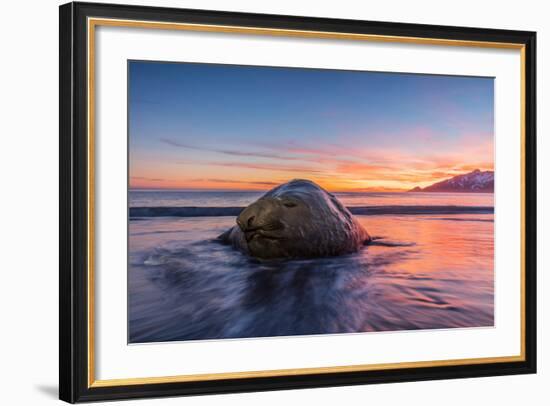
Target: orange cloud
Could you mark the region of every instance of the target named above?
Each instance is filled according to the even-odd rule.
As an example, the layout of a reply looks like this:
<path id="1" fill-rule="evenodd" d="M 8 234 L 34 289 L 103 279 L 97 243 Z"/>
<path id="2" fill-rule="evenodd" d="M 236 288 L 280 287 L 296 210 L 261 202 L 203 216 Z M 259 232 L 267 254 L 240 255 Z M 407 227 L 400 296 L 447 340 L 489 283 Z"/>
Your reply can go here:
<path id="1" fill-rule="evenodd" d="M 202 150 L 206 154 L 215 153 L 223 160 L 213 160 L 212 155 L 188 152 L 184 156 L 187 160 L 171 160 L 148 162 L 138 159 L 131 161 L 131 172 L 140 176 L 133 176 L 130 180 L 131 188 L 152 188 L 265 190 L 294 178 L 305 178 L 315 181 L 330 191 L 399 191 L 408 190 L 416 186 L 424 187 L 448 178 L 477 169 L 494 171 L 492 138 L 486 134 L 463 135 L 450 140 L 440 140 L 428 130 L 417 130 L 416 135 L 421 145 L 401 145 L 370 147 L 355 147 L 322 143 L 318 146 L 300 145 L 297 141 L 278 145 L 256 145 L 254 150 L 239 149 L 229 150 L 180 144 L 164 139 L 164 143 L 181 149 Z"/>

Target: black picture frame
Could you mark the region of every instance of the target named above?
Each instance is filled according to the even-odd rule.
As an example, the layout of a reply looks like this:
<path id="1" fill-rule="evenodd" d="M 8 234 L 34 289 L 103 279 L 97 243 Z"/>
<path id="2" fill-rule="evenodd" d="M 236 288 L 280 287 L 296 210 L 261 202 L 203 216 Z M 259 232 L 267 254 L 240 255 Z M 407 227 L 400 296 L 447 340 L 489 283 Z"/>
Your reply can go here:
<path id="1" fill-rule="evenodd" d="M 365 21 L 240 13 L 76 2 L 60 6 L 60 33 L 59 37 L 60 61 L 60 100 L 59 111 L 60 133 L 60 153 L 59 170 L 60 192 L 59 312 L 60 319 L 59 364 L 59 398 L 68 402 L 94 401 L 135 398 L 258 391 L 442 379 L 536 373 L 536 103 L 536 32 Z M 524 244 L 524 359 L 520 361 L 362 371 L 212 380 L 202 381 L 155 383 L 95 387 L 89 383 L 88 322 L 88 220 L 87 213 L 89 202 L 87 168 L 87 128 L 88 122 L 87 91 L 87 21 L 88 17 L 218 25 L 342 33 L 517 44 L 522 46 L 525 60 L 524 73 L 524 220 L 525 237 Z"/>

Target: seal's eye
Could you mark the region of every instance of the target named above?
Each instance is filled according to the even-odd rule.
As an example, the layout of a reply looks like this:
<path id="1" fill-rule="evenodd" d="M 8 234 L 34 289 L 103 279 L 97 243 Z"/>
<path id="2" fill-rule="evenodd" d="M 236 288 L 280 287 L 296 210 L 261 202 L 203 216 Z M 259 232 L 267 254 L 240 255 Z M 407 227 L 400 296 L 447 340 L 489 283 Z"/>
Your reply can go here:
<path id="1" fill-rule="evenodd" d="M 288 208 L 292 208 L 297 206 L 298 205 L 294 202 L 290 201 L 286 201 L 282 203 L 284 204 L 283 205 Z"/>

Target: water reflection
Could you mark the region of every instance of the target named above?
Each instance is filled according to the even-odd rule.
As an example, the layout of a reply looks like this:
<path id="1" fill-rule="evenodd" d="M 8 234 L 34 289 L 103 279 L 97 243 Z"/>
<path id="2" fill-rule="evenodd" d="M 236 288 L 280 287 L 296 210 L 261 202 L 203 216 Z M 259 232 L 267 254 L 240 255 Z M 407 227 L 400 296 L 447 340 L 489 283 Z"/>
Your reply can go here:
<path id="1" fill-rule="evenodd" d="M 232 218 L 173 219 L 161 218 L 130 222 L 131 244 L 129 278 L 129 316 L 130 342 L 141 342 L 340 333 L 416 329 L 489 326 L 493 324 L 493 230 L 492 215 L 469 215 L 465 216 L 379 216 L 359 217 L 371 234 L 380 238 L 358 253 L 334 258 L 263 262 L 246 257 L 228 247 L 215 242 L 211 239 L 232 224 Z"/>

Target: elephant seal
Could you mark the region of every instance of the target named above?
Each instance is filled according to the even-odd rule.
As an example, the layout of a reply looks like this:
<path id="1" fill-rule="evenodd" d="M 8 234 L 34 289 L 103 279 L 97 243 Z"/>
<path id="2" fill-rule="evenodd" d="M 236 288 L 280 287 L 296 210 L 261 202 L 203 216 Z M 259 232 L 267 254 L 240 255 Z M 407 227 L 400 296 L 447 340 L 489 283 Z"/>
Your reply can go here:
<path id="1" fill-rule="evenodd" d="M 358 251 L 363 245 L 371 241 L 369 234 L 337 198 L 312 181 L 300 179 L 296 179 L 272 189 L 241 212 L 236 220 L 237 224 L 218 237 L 222 242 L 232 245 L 248 255 L 262 259 L 283 258 L 306 258 L 334 256 Z"/>

